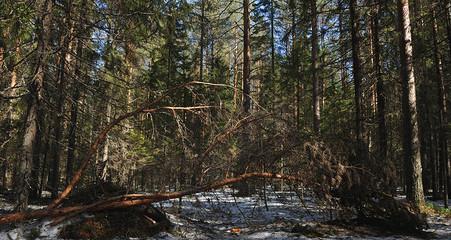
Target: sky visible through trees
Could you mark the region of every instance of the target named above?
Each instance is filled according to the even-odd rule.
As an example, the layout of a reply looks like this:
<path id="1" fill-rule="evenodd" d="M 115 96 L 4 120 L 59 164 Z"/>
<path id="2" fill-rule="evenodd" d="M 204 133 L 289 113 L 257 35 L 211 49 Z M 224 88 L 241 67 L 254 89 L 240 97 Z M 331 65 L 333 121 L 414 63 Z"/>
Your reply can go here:
<path id="1" fill-rule="evenodd" d="M 393 217 L 408 213 L 420 222 L 421 213 L 431 209 L 430 201 L 441 202 L 443 212 L 448 213 L 450 176 L 448 111 L 451 73 L 451 4 L 449 0 L 305 0 L 225 0 L 2 0 L 0 4 L 0 189 L 6 200 L 14 204 L 14 211 L 0 217 L 0 223 L 18 222 L 36 218 L 68 218 L 81 212 L 114 211 L 136 201 L 144 205 L 226 187 L 232 188 L 236 197 L 263 195 L 265 199 L 270 187 L 277 191 L 307 190 L 317 201 L 333 207 L 336 211 L 355 209 L 362 217 L 380 211 L 398 213 L 379 217 L 390 222 L 402 221 Z M 117 194 L 97 195 L 89 201 L 76 202 L 77 195 L 104 185 L 119 189 Z M 28 212 L 29 204 L 50 203 L 42 212 Z M 140 196 L 117 197 L 122 193 L 146 192 Z M 396 199 L 405 195 L 406 206 Z M 380 205 L 370 201 L 378 198 Z"/>

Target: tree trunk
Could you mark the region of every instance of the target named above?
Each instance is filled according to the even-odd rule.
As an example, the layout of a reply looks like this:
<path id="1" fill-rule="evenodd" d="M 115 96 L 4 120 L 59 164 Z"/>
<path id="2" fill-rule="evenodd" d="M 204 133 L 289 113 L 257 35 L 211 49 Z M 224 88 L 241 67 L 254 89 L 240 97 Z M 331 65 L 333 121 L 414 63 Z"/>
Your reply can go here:
<path id="1" fill-rule="evenodd" d="M 250 75 L 251 71 L 250 69 L 251 65 L 250 63 L 251 59 L 250 40 L 250 21 L 249 4 L 249 0 L 243 0 L 243 14 L 244 24 L 243 29 L 244 27 L 243 48 L 243 56 L 244 54 L 243 61 L 243 110 L 245 114 L 249 114 L 251 106 L 250 87 Z"/>
<path id="2" fill-rule="evenodd" d="M 450 0 L 442 0 L 443 4 L 443 7 L 445 11 L 445 16 L 447 35 L 448 49 L 449 53 L 448 53 L 450 58 L 451 56 L 451 4 Z"/>
<path id="3" fill-rule="evenodd" d="M 275 31 L 274 20 L 275 11 L 274 0 L 271 0 L 270 5 L 271 3 L 270 16 L 270 20 L 271 38 L 271 85 L 275 84 L 274 83 L 275 73 L 275 40 L 274 35 Z"/>
<path id="4" fill-rule="evenodd" d="M 364 136 L 365 130 L 363 114 L 362 97 L 362 74 L 361 70 L 362 66 L 360 60 L 360 54 L 359 17 L 358 11 L 356 11 L 357 4 L 357 0 L 350 0 L 350 14 L 351 34 L 352 56 L 353 65 L 352 70 L 353 75 L 355 92 L 354 96 L 355 106 L 355 121 L 356 147 L 356 151 L 357 163 L 364 165 L 368 163 L 368 157 L 367 144 Z"/>
<path id="5" fill-rule="evenodd" d="M 4 60 L 5 46 L 5 41 L 3 39 L 3 32 L 0 32 L 0 76 L 5 76 L 3 75 L 4 71 L 4 67 L 3 69 L 4 64 Z M 2 80 L 2 78 L 0 78 L 0 80 Z M 1 84 L 1 81 L 0 82 Z"/>
<path id="6" fill-rule="evenodd" d="M 200 54 L 199 64 L 200 68 L 199 79 L 202 83 L 203 81 L 203 77 L 204 59 L 204 47 L 205 29 L 205 0 L 202 0 L 201 3 L 201 27 L 200 46 L 200 50 L 199 54 Z"/>
<path id="7" fill-rule="evenodd" d="M 250 85 L 251 87 L 250 78 L 250 64 L 251 59 L 250 38 L 250 23 L 249 0 L 243 0 L 243 34 L 243 90 L 242 114 L 246 116 L 250 114 L 251 106 Z M 241 151 L 240 151 L 236 168 L 236 174 L 239 175 L 245 173 L 248 167 L 249 163 L 249 156 L 245 149 L 248 144 L 250 140 L 249 137 L 250 131 L 246 128 L 241 134 L 240 139 Z M 242 182 L 244 183 L 239 182 L 236 186 L 238 190 L 238 194 L 244 196 L 249 195 L 250 191 L 249 184 Z"/>
<path id="8" fill-rule="evenodd" d="M 83 58 L 83 42 L 84 36 L 88 35 L 86 32 L 85 25 L 86 23 L 85 16 L 87 0 L 83 0 L 79 9 L 79 16 L 77 26 L 77 36 L 81 36 L 77 39 L 76 48 L 76 58 L 74 74 L 72 83 L 73 85 L 70 108 L 70 120 L 68 136 L 67 158 L 66 167 L 66 186 L 70 181 L 72 179 L 76 145 L 76 134 L 78 118 L 78 103 L 80 96 L 80 88 L 81 86 L 80 81 L 84 81 L 81 62 Z"/>
<path id="9" fill-rule="evenodd" d="M 339 30 L 339 39 L 340 49 L 339 47 L 340 53 L 340 80 L 343 93 L 343 95 L 346 94 L 347 87 L 346 80 L 347 75 L 346 66 L 346 57 L 347 53 L 346 52 L 345 43 L 346 39 L 345 38 L 346 34 L 344 28 L 344 14 L 345 10 L 343 4 L 343 0 L 339 0 L 338 5 L 338 7 L 340 11 L 338 18 Z"/>
<path id="10" fill-rule="evenodd" d="M 439 149 L 440 147 L 439 161 L 442 162 L 443 168 L 442 173 L 445 180 L 443 183 L 443 196 L 444 204 L 445 208 L 448 208 L 448 181 L 446 181 L 448 173 L 447 172 L 448 161 L 447 140 L 447 129 L 448 121 L 447 123 L 446 95 L 445 86 L 443 77 L 442 62 L 441 57 L 439 51 L 438 41 L 437 37 L 438 31 L 436 14 L 433 5 L 430 10 L 433 19 L 432 24 L 433 49 L 434 63 L 436 78 L 436 84 L 438 92 L 439 121 Z"/>
<path id="11" fill-rule="evenodd" d="M 62 28 L 66 30 L 66 33 L 61 36 L 61 50 L 59 60 L 59 64 L 57 84 L 57 93 L 56 112 L 54 115 L 54 124 L 53 128 L 54 134 L 53 144 L 51 148 L 52 174 L 51 178 L 52 198 L 56 198 L 58 195 L 58 191 L 60 180 L 60 169 L 62 142 L 65 108 L 65 104 L 66 73 L 67 69 L 71 62 L 71 50 L 73 41 L 71 39 L 73 34 L 73 30 L 71 17 L 72 5 L 72 0 L 65 1 L 65 16 Z"/>
<path id="12" fill-rule="evenodd" d="M 373 49 L 373 68 L 376 80 L 377 108 L 377 114 L 378 136 L 378 147 L 379 159 L 381 162 L 381 164 L 386 166 L 390 163 L 387 163 L 387 148 L 388 150 L 387 141 L 387 129 L 385 116 L 386 112 L 385 107 L 385 93 L 384 84 L 381 71 L 380 49 L 379 34 L 379 19 L 381 15 L 381 11 L 380 0 L 373 1 L 374 7 L 373 13 L 371 21 L 372 25 L 372 40 L 371 38 Z"/>
<path id="13" fill-rule="evenodd" d="M 37 144 L 40 138 L 39 132 L 41 113 L 41 102 L 43 98 L 43 88 L 47 62 L 48 58 L 48 46 L 50 39 L 50 30 L 52 15 L 52 1 L 48 0 L 41 0 L 37 2 L 36 6 L 38 17 L 36 26 L 38 34 L 38 41 L 35 71 L 35 76 L 33 81 L 29 86 L 30 96 L 28 101 L 25 130 L 23 141 L 24 158 L 18 163 L 18 175 L 16 185 L 17 210 L 24 211 L 28 205 L 30 175 L 34 158 L 40 155 L 35 156 L 39 148 Z"/>
<path id="14" fill-rule="evenodd" d="M 100 164 L 99 179 L 104 182 L 107 180 L 108 169 L 109 159 L 109 151 L 110 143 L 109 136 L 107 133 L 106 137 L 102 152 L 102 159 Z M 111 112 L 112 108 L 111 103 L 108 99 L 106 108 L 106 124 L 104 125 L 109 125 L 111 122 Z"/>
<path id="15" fill-rule="evenodd" d="M 420 205 L 424 203 L 424 198 L 422 180 L 422 172 L 419 137 L 417 109 L 416 102 L 416 95 L 414 69 L 412 61 L 413 57 L 410 19 L 409 12 L 409 4 L 408 0 L 398 0 L 398 14 L 401 32 L 400 37 L 401 72 L 402 84 L 402 101 L 403 123 L 404 130 L 403 139 L 404 169 L 406 184 L 406 191 L 407 199 L 411 201 L 416 205 Z"/>
<path id="16" fill-rule="evenodd" d="M 444 0 L 445 17 L 447 34 L 448 50 L 448 54 L 451 59 L 451 4 L 450 0 Z M 447 180 L 448 193 L 448 197 L 451 197 L 451 191 L 449 191 L 449 187 L 451 186 L 451 178 L 450 171 L 451 167 L 449 159 L 448 158 L 446 165 L 447 165 L 446 170 L 446 174 L 448 181 Z M 445 99 L 446 98 L 446 94 L 448 90 L 448 89 L 445 84 L 444 95 Z M 447 115 L 444 116 L 447 117 Z"/>
<path id="17" fill-rule="evenodd" d="M 319 82 L 317 74 L 318 66 L 318 54 L 319 50 L 318 35 L 318 24 L 317 7 L 316 0 L 311 0 L 312 22 L 311 29 L 312 27 L 312 34 L 311 38 L 312 44 L 312 52 L 311 56 L 312 60 L 311 66 L 313 86 L 312 92 L 313 112 L 313 130 L 316 135 L 320 135 L 320 109 Z"/>

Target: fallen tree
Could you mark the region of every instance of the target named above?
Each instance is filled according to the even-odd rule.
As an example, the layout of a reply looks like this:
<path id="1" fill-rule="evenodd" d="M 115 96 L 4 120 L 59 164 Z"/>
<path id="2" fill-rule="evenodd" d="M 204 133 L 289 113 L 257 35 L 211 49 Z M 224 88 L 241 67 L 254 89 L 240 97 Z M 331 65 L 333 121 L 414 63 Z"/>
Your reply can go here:
<path id="1" fill-rule="evenodd" d="M 178 85 L 165 91 L 162 95 L 158 97 L 153 101 L 142 104 L 142 106 L 130 112 L 124 114 L 118 117 L 109 123 L 98 135 L 94 142 L 90 147 L 88 153 L 82 161 L 78 170 L 74 174 L 71 180 L 63 191 L 48 205 L 47 209 L 52 209 L 58 207 L 65 198 L 67 198 L 77 184 L 80 180 L 89 163 L 101 144 L 104 143 L 108 134 L 114 127 L 118 125 L 123 121 L 129 118 L 134 117 L 142 113 L 153 113 L 168 110 L 172 111 L 179 110 L 193 111 L 196 110 L 211 108 L 211 106 L 178 107 L 169 106 L 161 107 L 155 107 L 157 105 L 169 96 L 169 94 L 174 92 L 179 89 L 184 88 L 196 84 L 203 84 L 200 82 L 196 82 L 194 81 L 179 85 Z"/>
<path id="2" fill-rule="evenodd" d="M 79 214 L 87 212 L 94 212 L 131 207 L 133 206 L 146 205 L 153 203 L 172 199 L 176 199 L 185 196 L 217 189 L 222 187 L 251 179 L 263 178 L 280 179 L 296 182 L 300 182 L 302 180 L 298 177 L 271 173 L 258 173 L 257 172 L 244 174 L 233 178 L 228 178 L 198 187 L 183 191 L 151 194 L 130 194 L 118 196 L 95 202 L 88 205 L 74 206 L 58 208 L 49 208 L 27 212 L 22 212 L 7 214 L 0 217 L 0 224 L 5 224 L 25 221 L 33 219 L 40 219 L 49 217 L 53 218 L 57 218 L 56 223 L 60 222 L 68 218 L 73 217 Z"/>

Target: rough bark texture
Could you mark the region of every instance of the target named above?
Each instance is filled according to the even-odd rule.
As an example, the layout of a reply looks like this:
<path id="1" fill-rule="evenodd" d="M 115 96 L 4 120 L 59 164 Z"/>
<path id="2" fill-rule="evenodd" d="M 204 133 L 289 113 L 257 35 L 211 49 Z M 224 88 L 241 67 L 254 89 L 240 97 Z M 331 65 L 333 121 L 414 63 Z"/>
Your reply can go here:
<path id="1" fill-rule="evenodd" d="M 414 69 L 412 61 L 413 57 L 411 30 L 409 11 L 409 4 L 408 0 L 398 0 L 398 11 L 400 27 L 400 44 L 401 66 L 402 92 L 402 100 L 403 122 L 404 131 L 403 136 L 404 166 L 405 174 L 407 199 L 418 205 L 423 204 L 424 198 L 422 180 L 422 172 L 419 137 L 417 109 L 416 102 L 416 95 Z"/>
<path id="2" fill-rule="evenodd" d="M 34 157 L 38 157 L 36 154 L 38 148 L 37 144 L 39 139 L 39 129 L 40 107 L 43 96 L 43 88 L 47 58 L 48 56 L 48 44 L 50 40 L 50 31 L 52 4 L 52 1 L 48 0 L 41 0 L 36 3 L 36 8 L 38 12 L 38 20 L 37 24 L 38 40 L 37 52 L 34 78 L 29 86 L 30 96 L 28 100 L 28 105 L 25 130 L 23 141 L 24 158 L 18 163 L 18 176 L 16 180 L 17 204 L 17 209 L 21 211 L 25 210 L 28 204 L 30 175 Z"/>

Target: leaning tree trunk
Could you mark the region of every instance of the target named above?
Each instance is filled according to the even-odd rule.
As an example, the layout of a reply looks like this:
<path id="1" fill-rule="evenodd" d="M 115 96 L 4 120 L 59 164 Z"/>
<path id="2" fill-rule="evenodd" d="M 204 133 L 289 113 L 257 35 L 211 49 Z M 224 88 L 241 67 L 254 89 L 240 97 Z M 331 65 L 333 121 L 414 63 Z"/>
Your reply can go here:
<path id="1" fill-rule="evenodd" d="M 33 159 L 38 152 L 39 128 L 39 121 L 41 113 L 40 109 L 43 96 L 44 79 L 46 70 L 46 66 L 48 58 L 48 46 L 50 39 L 50 30 L 52 15 L 52 1 L 48 0 L 38 0 L 36 6 L 38 17 L 36 26 L 37 28 L 38 42 L 36 54 L 35 76 L 29 87 L 30 95 L 28 101 L 25 130 L 23 141 L 24 158 L 18 163 L 18 176 L 16 179 L 16 184 L 17 210 L 22 211 L 26 209 L 28 204 L 30 174 L 33 167 Z"/>
<path id="2" fill-rule="evenodd" d="M 424 204 L 424 197 L 422 179 L 422 172 L 418 123 L 418 119 L 416 101 L 416 95 L 414 69 L 412 60 L 413 56 L 411 30 L 409 11 L 409 4 L 408 0 L 398 0 L 398 14 L 401 32 L 400 37 L 401 72 L 402 84 L 402 105 L 404 134 L 403 134 L 404 168 L 406 184 L 406 191 L 407 199 L 418 205 Z"/>

